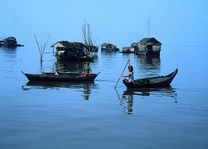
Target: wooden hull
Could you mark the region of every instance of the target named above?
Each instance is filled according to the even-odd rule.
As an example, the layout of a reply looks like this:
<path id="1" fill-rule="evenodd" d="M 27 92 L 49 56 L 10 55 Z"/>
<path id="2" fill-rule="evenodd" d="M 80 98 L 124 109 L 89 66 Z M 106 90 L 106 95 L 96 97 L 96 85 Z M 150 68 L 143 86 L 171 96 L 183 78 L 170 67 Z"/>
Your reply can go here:
<path id="1" fill-rule="evenodd" d="M 29 81 L 33 81 L 50 82 L 81 82 L 85 81 L 92 82 L 94 81 L 98 74 L 91 74 L 93 73 L 88 74 L 76 73 L 60 73 L 57 75 L 54 73 L 47 73 L 37 74 L 33 74 L 23 73 L 27 78 Z"/>
<path id="2" fill-rule="evenodd" d="M 164 76 L 152 77 L 140 79 L 135 80 L 131 81 L 127 80 L 129 79 L 124 79 L 123 81 L 124 85 L 128 88 L 151 88 L 166 87 L 170 86 L 170 85 L 172 81 L 176 75 L 178 71 L 178 69 L 176 69 L 176 70 L 168 75 Z"/>

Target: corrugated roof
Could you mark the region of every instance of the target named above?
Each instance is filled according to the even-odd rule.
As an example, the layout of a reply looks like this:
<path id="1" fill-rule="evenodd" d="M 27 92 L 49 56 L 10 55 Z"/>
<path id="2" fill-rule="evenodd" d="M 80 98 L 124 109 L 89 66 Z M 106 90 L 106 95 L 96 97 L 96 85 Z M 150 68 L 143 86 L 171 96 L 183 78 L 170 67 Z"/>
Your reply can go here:
<path id="1" fill-rule="evenodd" d="M 159 44 L 161 44 L 158 40 L 153 37 L 149 38 L 143 38 L 142 41 L 141 39 L 139 43 L 144 44 L 148 42 L 153 42 Z"/>

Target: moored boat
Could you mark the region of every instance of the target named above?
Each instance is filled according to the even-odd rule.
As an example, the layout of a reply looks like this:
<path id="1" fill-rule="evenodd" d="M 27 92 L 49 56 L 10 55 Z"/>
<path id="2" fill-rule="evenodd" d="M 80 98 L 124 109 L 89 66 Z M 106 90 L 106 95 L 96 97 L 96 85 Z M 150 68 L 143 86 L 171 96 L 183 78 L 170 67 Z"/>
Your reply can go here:
<path id="1" fill-rule="evenodd" d="M 17 43 L 17 42 L 16 38 L 11 36 L 12 37 L 8 37 L 2 40 L 0 40 L 0 47 L 7 48 L 12 48 L 10 49 L 18 47 L 23 46 L 23 45 Z"/>
<path id="2" fill-rule="evenodd" d="M 153 88 L 162 87 L 166 87 L 170 86 L 170 85 L 172 81 L 176 75 L 178 71 L 178 69 L 175 70 L 175 71 L 165 76 L 160 76 L 144 78 L 140 79 L 132 80 L 126 79 L 128 78 L 123 79 L 123 81 L 124 85 L 128 88 Z"/>
<path id="3" fill-rule="evenodd" d="M 110 52 L 118 52 L 119 51 L 119 47 L 118 49 L 114 44 L 108 43 L 103 43 L 101 46 L 101 51 Z"/>
<path id="4" fill-rule="evenodd" d="M 34 74 L 26 73 L 22 72 L 27 78 L 30 81 L 34 81 L 51 82 L 82 82 L 84 81 L 93 82 L 98 75 L 99 73 L 98 74 L 92 73 L 73 72 L 52 72 L 46 73 Z"/>

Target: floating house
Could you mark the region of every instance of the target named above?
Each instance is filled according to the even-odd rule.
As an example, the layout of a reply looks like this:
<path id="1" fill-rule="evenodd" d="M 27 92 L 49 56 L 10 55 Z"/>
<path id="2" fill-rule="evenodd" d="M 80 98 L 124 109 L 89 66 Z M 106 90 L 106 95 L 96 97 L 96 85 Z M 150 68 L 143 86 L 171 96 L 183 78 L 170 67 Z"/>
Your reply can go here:
<path id="1" fill-rule="evenodd" d="M 123 47 L 121 53 L 135 53 L 135 48 L 131 47 Z"/>
<path id="2" fill-rule="evenodd" d="M 51 47 L 56 48 L 56 54 L 57 60 L 64 61 L 92 61 L 93 59 L 93 58 L 90 54 L 90 53 L 87 48 L 83 43 L 77 42 L 61 41 L 59 41 L 52 45 L 51 46 Z"/>
<path id="3" fill-rule="evenodd" d="M 118 52 L 119 50 L 119 48 L 118 48 L 114 45 L 110 43 L 103 43 L 101 46 L 101 51 L 112 52 Z"/>
<path id="4" fill-rule="evenodd" d="M 151 38 L 144 38 L 137 43 L 133 43 L 132 45 L 135 49 L 136 50 L 136 54 L 140 55 L 155 56 L 160 56 L 161 46 L 162 45 L 158 40 L 153 37 Z"/>
<path id="5" fill-rule="evenodd" d="M 91 52 L 98 52 L 99 47 L 98 46 L 85 44 L 86 48 Z"/>
<path id="6" fill-rule="evenodd" d="M 8 37 L 0 41 L 0 47 L 9 48 L 15 48 L 20 46 L 24 46 L 22 45 L 17 43 L 17 41 L 15 37 Z"/>

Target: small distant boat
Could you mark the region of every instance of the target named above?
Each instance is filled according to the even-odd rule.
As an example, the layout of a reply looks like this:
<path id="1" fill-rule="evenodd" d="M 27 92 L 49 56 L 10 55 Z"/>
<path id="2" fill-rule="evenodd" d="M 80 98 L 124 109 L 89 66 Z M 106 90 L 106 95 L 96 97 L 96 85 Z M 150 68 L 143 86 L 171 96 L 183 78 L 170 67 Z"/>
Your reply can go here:
<path id="1" fill-rule="evenodd" d="M 110 43 L 103 43 L 101 46 L 101 51 L 110 52 L 118 52 L 119 50 L 119 48 L 118 48 L 114 45 Z"/>
<path id="2" fill-rule="evenodd" d="M 128 88 L 153 88 L 162 87 L 166 87 L 170 86 L 170 85 L 172 81 L 176 75 L 178 71 L 178 69 L 175 70 L 175 71 L 165 76 L 160 76 L 144 78 L 140 79 L 133 80 L 125 79 L 127 78 L 123 79 L 123 81 L 124 85 Z"/>
<path id="3" fill-rule="evenodd" d="M 84 81 L 93 82 L 98 75 L 99 73 L 98 74 L 90 73 L 74 72 L 58 72 L 57 74 L 57 72 L 36 74 L 31 74 L 22 72 L 27 78 L 29 81 L 33 81 L 50 82 L 82 82 Z"/>
<path id="4" fill-rule="evenodd" d="M 121 52 L 119 53 L 135 53 L 135 48 L 131 47 L 123 47 Z"/>
<path id="5" fill-rule="evenodd" d="M 17 41 L 15 37 L 8 37 L 2 40 L 0 40 L 0 47 L 9 48 L 14 48 L 19 47 L 24 45 L 22 45 L 17 43 Z"/>

